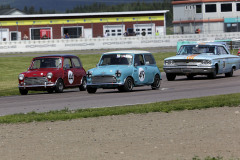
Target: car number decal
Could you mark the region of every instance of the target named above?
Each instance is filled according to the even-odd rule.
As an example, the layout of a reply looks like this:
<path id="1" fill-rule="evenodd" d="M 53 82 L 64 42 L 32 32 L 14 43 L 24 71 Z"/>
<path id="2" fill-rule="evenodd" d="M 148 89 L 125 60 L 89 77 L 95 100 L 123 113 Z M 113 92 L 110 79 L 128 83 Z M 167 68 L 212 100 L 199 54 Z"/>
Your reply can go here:
<path id="1" fill-rule="evenodd" d="M 73 72 L 69 70 L 68 73 L 68 80 L 71 85 L 74 81 L 74 76 Z"/>
<path id="2" fill-rule="evenodd" d="M 187 59 L 194 59 L 194 57 L 195 57 L 199 54 L 193 54 L 195 55 L 188 56 Z"/>
<path id="3" fill-rule="evenodd" d="M 145 77 L 145 73 L 143 68 L 139 68 L 138 75 L 140 76 L 138 76 L 140 81 L 142 81 L 140 82 L 144 81 Z"/>

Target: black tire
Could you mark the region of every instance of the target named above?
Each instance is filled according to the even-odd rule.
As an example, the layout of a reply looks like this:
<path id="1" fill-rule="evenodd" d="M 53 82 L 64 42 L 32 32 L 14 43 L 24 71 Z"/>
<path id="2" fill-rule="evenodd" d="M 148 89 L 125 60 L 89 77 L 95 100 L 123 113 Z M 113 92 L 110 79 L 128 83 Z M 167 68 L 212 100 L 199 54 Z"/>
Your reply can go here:
<path id="1" fill-rule="evenodd" d="M 230 72 L 226 73 L 225 72 L 225 77 L 232 77 L 233 75 L 234 69 L 232 68 Z"/>
<path id="2" fill-rule="evenodd" d="M 187 79 L 191 80 L 195 77 L 191 74 L 189 74 L 188 76 L 187 74 Z"/>
<path id="3" fill-rule="evenodd" d="M 20 94 L 23 95 L 27 95 L 28 94 L 28 90 L 24 89 L 19 89 Z"/>
<path id="4" fill-rule="evenodd" d="M 160 88 L 161 80 L 159 75 L 157 74 L 156 76 L 155 74 L 154 81 L 151 86 L 152 88 L 152 90 L 156 90 Z"/>
<path id="5" fill-rule="evenodd" d="M 124 85 L 121 87 L 123 87 L 123 91 L 128 92 L 132 91 L 134 83 L 133 85 L 133 81 L 132 78 L 128 77 L 127 78 L 125 81 Z"/>
<path id="6" fill-rule="evenodd" d="M 83 83 L 79 86 L 79 90 L 82 91 L 86 91 L 87 85 L 87 81 L 85 77 L 83 77 L 82 82 Z"/>
<path id="7" fill-rule="evenodd" d="M 56 84 L 55 91 L 57 93 L 62 93 L 64 88 L 64 85 L 63 80 L 59 79 Z"/>
<path id="8" fill-rule="evenodd" d="M 176 77 L 176 74 L 168 73 L 166 73 L 167 80 L 170 81 L 174 81 Z"/>
<path id="9" fill-rule="evenodd" d="M 54 89 L 50 88 L 52 89 L 47 89 L 47 91 L 49 94 L 53 93 Z"/>
<path id="10" fill-rule="evenodd" d="M 216 69 L 214 69 L 214 72 L 213 72 L 209 74 L 208 73 L 208 78 L 211 79 L 215 79 L 217 74 Z"/>
<path id="11" fill-rule="evenodd" d="M 87 87 L 87 92 L 91 94 L 94 93 L 96 93 L 97 89 L 98 88 Z"/>

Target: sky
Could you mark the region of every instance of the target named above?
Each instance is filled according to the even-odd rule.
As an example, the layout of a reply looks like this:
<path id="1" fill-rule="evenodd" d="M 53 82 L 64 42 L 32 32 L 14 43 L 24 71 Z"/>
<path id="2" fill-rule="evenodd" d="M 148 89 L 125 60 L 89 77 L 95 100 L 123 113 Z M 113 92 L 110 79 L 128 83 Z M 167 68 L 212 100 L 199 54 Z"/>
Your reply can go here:
<path id="1" fill-rule="evenodd" d="M 135 2 L 138 0 L 0 0 L 0 5 L 8 5 L 8 4 L 13 8 L 17 8 L 21 10 L 23 10 L 24 6 L 31 7 L 29 6 L 34 6 L 35 10 L 39 10 L 40 7 L 44 9 L 42 10 L 54 10 L 62 12 L 66 10 L 67 9 L 71 9 L 75 6 L 81 5 L 94 3 L 94 2 L 110 4 L 110 5 L 113 4 L 128 3 Z M 141 0 L 139 1 L 149 2 L 153 2 L 154 0 Z M 159 1 L 157 0 L 155 0 L 155 1 Z"/>

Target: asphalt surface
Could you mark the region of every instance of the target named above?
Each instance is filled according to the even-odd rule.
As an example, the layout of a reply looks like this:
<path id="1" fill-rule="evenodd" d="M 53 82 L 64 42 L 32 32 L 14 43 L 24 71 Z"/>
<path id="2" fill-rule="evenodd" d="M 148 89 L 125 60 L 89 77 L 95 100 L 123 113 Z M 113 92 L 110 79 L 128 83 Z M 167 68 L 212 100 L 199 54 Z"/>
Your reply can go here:
<path id="1" fill-rule="evenodd" d="M 19 113 L 25 113 L 34 111 L 37 112 L 44 112 L 52 110 L 61 110 L 65 108 L 71 109 L 90 108 L 108 107 L 117 106 L 148 103 L 186 98 L 200 97 L 225 94 L 236 93 L 240 93 L 239 77 L 240 79 L 240 70 L 234 72 L 234 76 L 227 78 L 223 75 L 218 75 L 216 79 L 209 79 L 205 76 L 196 76 L 193 80 L 189 80 L 184 76 L 178 76 L 175 81 L 167 81 L 164 71 L 162 74 L 162 79 L 161 86 L 159 90 L 151 90 L 151 86 L 139 87 L 135 87 L 133 92 L 118 92 L 118 90 L 114 90 L 110 89 L 106 90 L 102 89 L 97 90 L 96 94 L 89 94 L 85 91 L 80 91 L 76 88 L 77 89 L 64 90 L 64 93 L 55 93 L 51 94 L 45 93 L 32 94 L 24 96 L 18 96 L 0 97 L 0 116 L 5 115 Z"/>

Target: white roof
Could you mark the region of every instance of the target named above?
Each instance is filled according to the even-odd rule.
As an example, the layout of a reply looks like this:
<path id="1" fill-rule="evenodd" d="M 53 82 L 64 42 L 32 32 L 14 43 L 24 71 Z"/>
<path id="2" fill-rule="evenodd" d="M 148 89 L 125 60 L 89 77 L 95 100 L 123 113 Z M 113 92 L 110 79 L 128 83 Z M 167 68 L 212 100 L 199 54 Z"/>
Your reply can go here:
<path id="1" fill-rule="evenodd" d="M 150 53 L 150 52 L 142 50 L 118 50 L 120 51 L 115 51 L 103 53 L 105 54 L 109 54 L 113 53 L 116 54 L 118 53 L 121 54 L 119 53 L 124 54 L 137 54 Z"/>
<path id="2" fill-rule="evenodd" d="M 123 15 L 140 14 L 155 14 L 166 13 L 170 11 L 168 10 L 156 10 L 154 11 L 137 11 L 119 12 L 105 12 L 87 13 L 74 13 L 56 14 L 40 14 L 22 15 L 8 15 L 0 16 L 0 18 L 32 18 L 36 18 L 59 17 L 76 17 L 93 16 L 97 16 L 114 15 Z"/>

